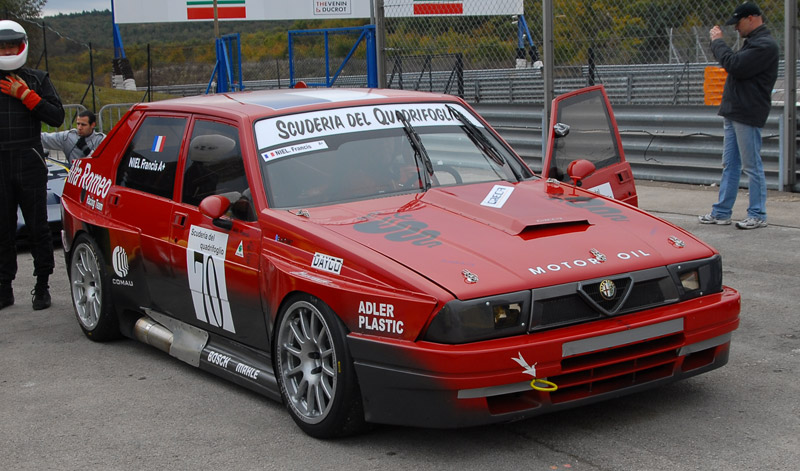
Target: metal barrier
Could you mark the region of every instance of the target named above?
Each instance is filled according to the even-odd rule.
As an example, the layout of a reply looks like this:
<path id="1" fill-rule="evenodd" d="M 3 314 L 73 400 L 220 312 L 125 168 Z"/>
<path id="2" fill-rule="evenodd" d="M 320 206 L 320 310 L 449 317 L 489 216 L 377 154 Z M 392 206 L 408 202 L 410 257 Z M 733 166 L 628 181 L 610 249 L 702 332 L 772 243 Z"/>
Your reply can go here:
<path id="1" fill-rule="evenodd" d="M 701 184 L 705 185 L 718 184 L 720 180 L 723 133 L 722 118 L 717 115 L 717 106 L 650 106 L 614 105 L 614 114 L 618 124 L 626 158 L 631 164 L 635 177 L 639 179 L 679 183 Z M 474 104 L 476 109 L 525 160 L 534 171 L 540 172 L 542 167 L 542 105 L 500 104 Z M 783 108 L 774 105 L 762 133 L 762 156 L 768 189 L 778 189 L 780 169 L 780 125 L 782 118 Z M 796 155 L 797 163 L 796 168 L 800 170 L 800 156 Z M 791 191 L 799 192 L 798 184 Z M 742 178 L 741 184 L 746 184 L 748 179 Z"/>
<path id="2" fill-rule="evenodd" d="M 614 112 L 620 131 L 626 159 L 630 162 L 636 179 L 708 185 L 718 184 L 720 176 L 723 133 L 722 118 L 717 115 L 717 106 L 664 105 L 614 105 Z M 534 171 L 540 172 L 542 165 L 542 108 L 541 104 L 473 103 L 476 109 L 525 160 Z M 762 134 L 763 140 L 762 155 L 768 189 L 777 189 L 780 176 L 780 128 L 783 110 L 781 106 L 773 106 Z M 98 128 L 105 130 L 107 125 L 116 123 L 132 104 L 105 105 L 98 114 Z M 77 109 L 81 105 L 65 105 Z M 791 191 L 800 191 L 797 184 Z M 795 168 L 800 169 L 800 157 L 798 162 Z"/>
<path id="3" fill-rule="evenodd" d="M 124 103 L 122 104 L 112 104 L 103 106 L 97 114 L 97 127 L 99 132 L 107 133 L 135 103 Z"/>

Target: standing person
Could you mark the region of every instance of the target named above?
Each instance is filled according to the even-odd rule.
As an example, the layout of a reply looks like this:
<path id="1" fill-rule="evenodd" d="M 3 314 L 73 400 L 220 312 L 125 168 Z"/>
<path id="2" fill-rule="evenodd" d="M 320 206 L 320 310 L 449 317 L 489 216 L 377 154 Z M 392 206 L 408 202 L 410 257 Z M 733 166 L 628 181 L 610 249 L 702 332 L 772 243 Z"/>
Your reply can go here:
<path id="1" fill-rule="evenodd" d="M 46 72 L 25 68 L 28 50 L 27 33 L 18 23 L 8 20 L 0 20 L 0 101 L 0 310 L 14 303 L 12 284 L 17 272 L 16 246 L 17 208 L 21 209 L 25 222 L 31 233 L 31 252 L 34 263 L 35 288 L 31 291 L 33 310 L 45 309 L 50 306 L 49 277 L 54 267 L 54 255 L 46 207 L 47 167 L 41 142 L 41 121 L 56 127 L 63 123 L 65 113 L 59 97 Z"/>
<path id="2" fill-rule="evenodd" d="M 766 183 L 760 151 L 762 143 L 761 132 L 771 109 L 771 93 L 777 78 L 779 55 L 778 45 L 763 22 L 762 13 L 758 6 L 750 2 L 745 2 L 737 7 L 726 25 L 733 25 L 744 41 L 740 50 L 735 52 L 722 40 L 722 31 L 718 25 L 710 29 L 711 47 L 713 54 L 727 73 L 719 114 L 724 118 L 723 167 L 718 202 L 713 205 L 711 213 L 698 217 L 701 224 L 731 224 L 732 209 L 736 199 L 742 169 L 749 179 L 749 204 L 746 218 L 736 223 L 738 229 L 753 229 L 767 226 L 766 199 Z"/>
<path id="3" fill-rule="evenodd" d="M 88 156 L 101 142 L 105 138 L 105 134 L 99 132 L 95 132 L 96 122 L 96 116 L 92 111 L 84 110 L 79 113 L 76 119 L 76 128 L 65 131 L 45 133 L 41 134 L 42 145 L 46 149 L 62 151 L 70 164 L 75 159 Z"/>

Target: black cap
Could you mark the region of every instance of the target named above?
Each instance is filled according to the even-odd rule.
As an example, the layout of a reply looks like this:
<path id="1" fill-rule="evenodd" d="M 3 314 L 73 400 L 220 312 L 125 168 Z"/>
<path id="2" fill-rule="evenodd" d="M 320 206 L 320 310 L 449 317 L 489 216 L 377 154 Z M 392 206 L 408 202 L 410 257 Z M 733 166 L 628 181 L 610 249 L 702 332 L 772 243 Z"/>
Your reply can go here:
<path id="1" fill-rule="evenodd" d="M 736 24 L 743 18 L 750 16 L 761 16 L 762 13 L 759 7 L 755 4 L 751 2 L 746 2 L 739 5 L 735 10 L 732 16 L 725 24 L 728 25 L 732 25 Z"/>

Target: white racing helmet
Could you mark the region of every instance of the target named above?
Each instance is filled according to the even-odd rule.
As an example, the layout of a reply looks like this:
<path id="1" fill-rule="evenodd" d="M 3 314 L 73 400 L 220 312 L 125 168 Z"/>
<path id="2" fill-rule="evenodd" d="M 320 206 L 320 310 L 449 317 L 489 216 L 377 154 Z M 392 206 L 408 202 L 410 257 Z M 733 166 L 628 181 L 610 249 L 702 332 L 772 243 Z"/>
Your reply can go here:
<path id="1" fill-rule="evenodd" d="M 20 44 L 20 50 L 16 55 L 8 56 L 4 56 L 0 55 L 0 70 L 13 71 L 22 67 L 26 63 L 28 52 L 28 46 L 27 35 L 23 27 L 14 21 L 8 20 L 0 20 L 0 43 L 17 42 Z"/>

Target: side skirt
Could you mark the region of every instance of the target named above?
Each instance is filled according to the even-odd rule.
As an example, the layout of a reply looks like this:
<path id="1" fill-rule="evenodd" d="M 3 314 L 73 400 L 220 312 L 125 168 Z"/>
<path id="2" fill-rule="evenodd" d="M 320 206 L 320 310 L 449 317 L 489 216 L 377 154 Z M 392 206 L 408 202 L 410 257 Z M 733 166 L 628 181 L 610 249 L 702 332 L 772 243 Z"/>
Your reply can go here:
<path id="1" fill-rule="evenodd" d="M 270 357 L 240 343 L 211 334 L 203 330 L 147 308 L 142 308 L 147 315 L 138 319 L 133 330 L 134 337 L 138 340 L 168 353 L 175 358 L 263 395 L 279 402 L 282 400 Z"/>

